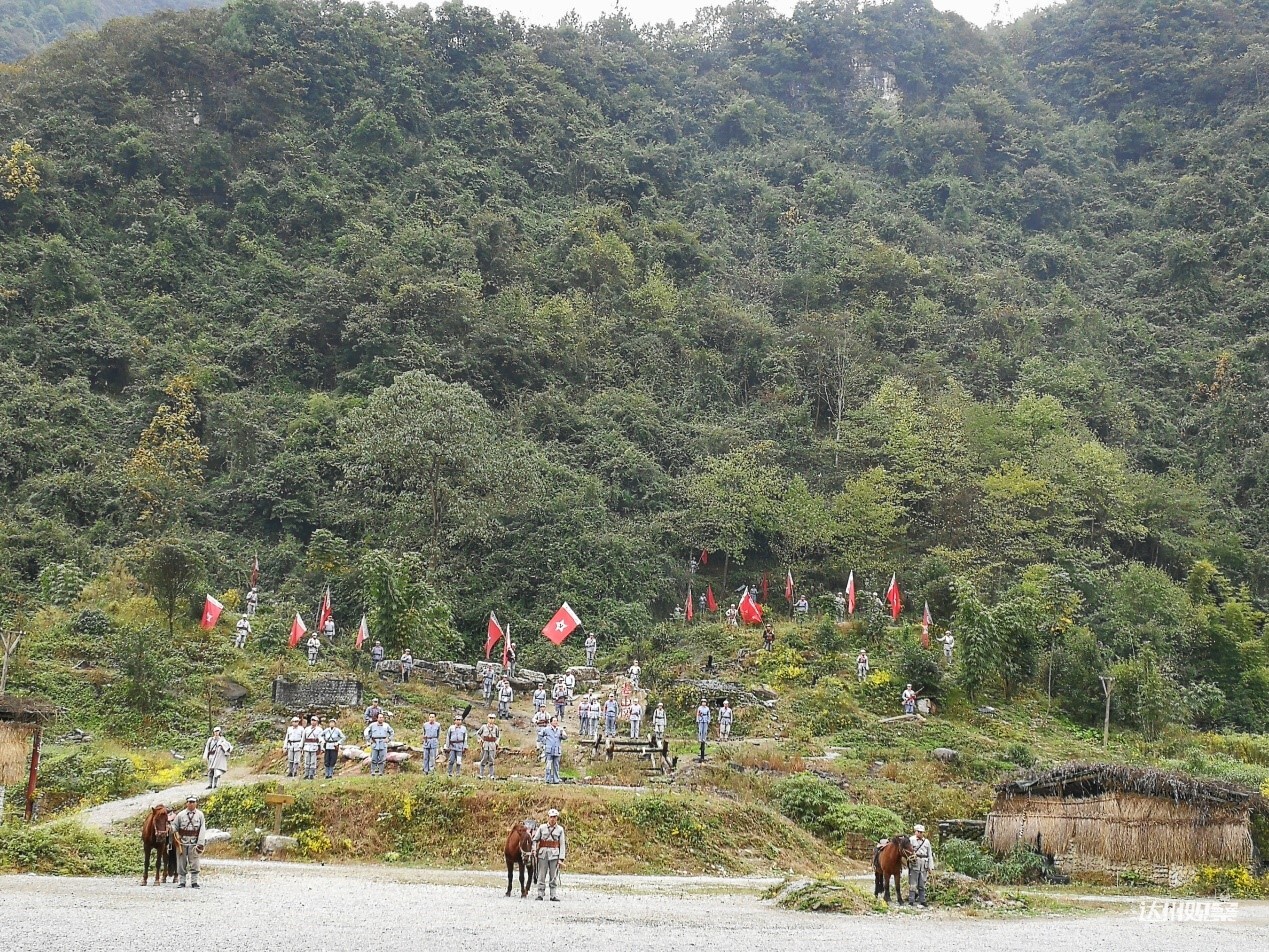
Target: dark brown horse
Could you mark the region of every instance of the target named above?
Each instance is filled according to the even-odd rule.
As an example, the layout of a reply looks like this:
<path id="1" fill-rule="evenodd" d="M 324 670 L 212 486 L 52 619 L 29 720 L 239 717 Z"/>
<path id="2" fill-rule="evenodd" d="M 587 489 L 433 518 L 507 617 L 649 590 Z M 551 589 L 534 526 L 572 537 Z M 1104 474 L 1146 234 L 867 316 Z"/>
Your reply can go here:
<path id="1" fill-rule="evenodd" d="M 910 838 L 906 835 L 893 836 L 884 845 L 875 847 L 873 861 L 875 878 L 874 897 L 884 894 L 885 902 L 890 904 L 890 882 L 893 878 L 899 906 L 904 904 L 900 877 L 904 867 L 913 850 Z"/>
<path id="2" fill-rule="evenodd" d="M 166 883 L 169 876 L 176 881 L 176 859 L 177 837 L 172 821 L 173 818 L 164 804 L 155 804 L 148 814 L 141 834 L 143 843 L 144 857 L 143 885 L 147 885 L 151 855 L 155 852 L 155 884 Z"/>
<path id="3" fill-rule="evenodd" d="M 532 844 L 533 832 L 536 826 L 532 821 L 524 821 L 515 825 L 508 833 L 504 847 L 504 857 L 506 862 L 508 881 L 506 896 L 510 897 L 512 892 L 514 867 L 519 863 L 519 874 L 521 889 L 521 899 L 528 895 L 529 888 L 535 881 L 535 865 Z"/>

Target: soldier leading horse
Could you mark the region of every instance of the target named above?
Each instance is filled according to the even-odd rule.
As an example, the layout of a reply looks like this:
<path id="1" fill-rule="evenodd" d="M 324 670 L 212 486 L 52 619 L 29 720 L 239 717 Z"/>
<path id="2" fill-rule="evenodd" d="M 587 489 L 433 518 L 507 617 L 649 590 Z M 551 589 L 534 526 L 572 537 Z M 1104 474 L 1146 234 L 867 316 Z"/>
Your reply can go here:
<path id="1" fill-rule="evenodd" d="M 508 881 L 506 896 L 510 897 L 512 892 L 514 867 L 519 863 L 519 874 L 521 889 L 521 898 L 526 897 L 530 886 L 535 882 L 535 864 L 532 838 L 535 825 L 530 820 L 517 824 L 508 832 L 504 847 L 504 857 L 506 862 Z"/>
<path id="2" fill-rule="evenodd" d="M 144 853 L 143 886 L 148 884 L 148 878 L 151 854 L 155 852 L 155 884 L 166 883 L 169 876 L 176 881 L 176 853 L 178 837 L 171 823 L 172 817 L 164 804 L 154 804 L 147 816 L 141 835 Z"/>

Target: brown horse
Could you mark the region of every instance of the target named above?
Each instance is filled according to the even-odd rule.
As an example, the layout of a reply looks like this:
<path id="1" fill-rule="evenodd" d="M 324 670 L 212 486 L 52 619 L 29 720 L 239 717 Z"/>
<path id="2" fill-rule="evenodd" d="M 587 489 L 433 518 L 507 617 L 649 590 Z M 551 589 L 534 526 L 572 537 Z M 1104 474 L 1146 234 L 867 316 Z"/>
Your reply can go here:
<path id="1" fill-rule="evenodd" d="M 176 881 L 176 859 L 177 837 L 172 821 L 172 817 L 164 804 L 154 804 L 147 816 L 141 835 L 144 853 L 143 885 L 147 886 L 151 854 L 155 852 L 155 884 L 166 883 L 169 876 Z"/>
<path id="2" fill-rule="evenodd" d="M 504 857 L 506 862 L 508 881 L 506 896 L 511 897 L 513 881 L 513 869 L 518 863 L 521 889 L 521 899 L 528 895 L 529 888 L 535 881 L 535 865 L 532 844 L 533 832 L 536 826 L 532 821 L 525 821 L 515 825 L 508 833 L 504 847 Z"/>
<path id="3" fill-rule="evenodd" d="M 904 904 L 901 883 L 901 873 L 908 858 L 912 855 L 913 849 L 910 839 L 907 835 L 892 836 L 884 845 L 875 848 L 873 860 L 875 880 L 874 897 L 884 894 L 886 903 L 890 904 L 890 882 L 893 878 L 899 906 Z"/>

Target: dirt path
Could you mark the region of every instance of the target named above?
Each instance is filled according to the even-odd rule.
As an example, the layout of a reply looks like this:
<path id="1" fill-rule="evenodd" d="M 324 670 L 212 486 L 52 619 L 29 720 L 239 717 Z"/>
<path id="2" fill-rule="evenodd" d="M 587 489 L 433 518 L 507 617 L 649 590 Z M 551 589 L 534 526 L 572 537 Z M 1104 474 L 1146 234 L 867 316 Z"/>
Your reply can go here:
<path id="1" fill-rule="evenodd" d="M 328 867 L 241 862 L 207 862 L 201 891 L 141 886 L 130 879 L 67 879 L 32 876 L 0 877 L 0 929 L 6 952 L 46 952 L 51 949 L 127 952 L 141 948 L 205 944 L 225 952 L 290 952 L 298 946 L 319 949 L 357 948 L 360 952 L 413 952 L 421 945 L 443 948 L 481 947 L 507 952 L 541 952 L 542 948 L 670 950 L 726 950 L 730 952 L 894 948 L 924 934 L 942 952 L 1005 952 L 1049 946 L 1121 952 L 1236 952 L 1269 947 L 1269 903 L 1238 903 L 1227 922 L 1142 922 L 1134 905 L 1111 913 L 996 920 L 974 918 L 936 910 L 858 917 L 789 912 L 758 898 L 765 881 L 659 877 L 594 877 L 566 871 L 559 904 L 504 898 L 505 878 L 497 874 L 372 867 Z M 189 923 L 189 932 L 173 932 L 174 924 Z"/>
<path id="2" fill-rule="evenodd" d="M 80 822 L 91 828 L 106 830 L 114 824 L 134 818 L 148 809 L 153 803 L 162 802 L 170 808 L 183 805 L 186 797 L 193 795 L 201 799 L 208 794 L 205 778 L 195 780 L 158 791 L 148 792 L 134 797 L 107 802 L 84 810 L 76 817 Z M 220 785 L 225 786 L 238 786 L 280 778 L 248 773 L 242 770 L 232 770 L 221 778 Z"/>

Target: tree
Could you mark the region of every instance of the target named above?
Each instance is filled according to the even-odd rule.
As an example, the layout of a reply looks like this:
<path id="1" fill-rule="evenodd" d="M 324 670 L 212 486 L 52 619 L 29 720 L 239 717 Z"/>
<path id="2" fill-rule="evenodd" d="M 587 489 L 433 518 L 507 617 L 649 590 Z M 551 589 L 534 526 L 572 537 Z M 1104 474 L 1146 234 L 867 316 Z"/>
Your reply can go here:
<path id="1" fill-rule="evenodd" d="M 147 592 L 153 597 L 166 618 L 169 636 L 174 633 L 174 618 L 181 599 L 187 599 L 194 594 L 203 577 L 205 562 L 199 552 L 181 538 L 169 537 L 160 540 L 140 542 L 132 551 L 131 558 L 138 578 Z"/>
<path id="2" fill-rule="evenodd" d="M 150 423 L 143 432 L 137 447 L 125 468 L 125 476 L 140 504 L 142 524 L 161 530 L 178 518 L 189 503 L 192 492 L 202 484 L 208 450 L 200 441 L 196 431 L 201 418 L 195 403 L 193 381 L 185 375 L 172 378 L 165 390 L 165 399 L 158 407 Z"/>
<path id="3" fill-rule="evenodd" d="M 1005 650 L 995 618 L 979 598 L 971 585 L 965 582 L 958 582 L 955 587 L 957 606 L 954 628 L 959 638 L 961 647 L 961 681 L 971 699 L 976 699 L 985 689 L 996 681 Z"/>
<path id="4" fill-rule="evenodd" d="M 389 652 L 398 652 L 408 647 L 419 657 L 451 659 L 461 647 L 461 641 L 453 626 L 450 609 L 427 583 L 425 559 L 417 553 L 395 556 L 377 549 L 363 557 L 361 569 L 365 582 L 365 595 L 371 629 Z"/>
<path id="5" fill-rule="evenodd" d="M 120 674 L 120 688 L 123 701 L 130 707 L 145 716 L 157 711 L 171 683 L 173 674 L 169 649 L 171 632 L 169 618 L 169 639 L 165 638 L 151 626 L 119 626 L 113 639 L 114 651 Z"/>

